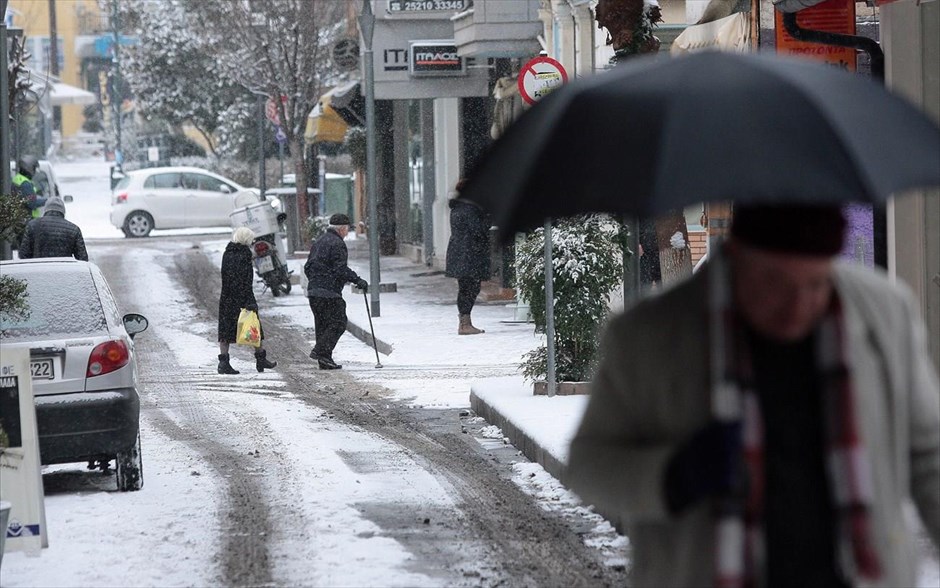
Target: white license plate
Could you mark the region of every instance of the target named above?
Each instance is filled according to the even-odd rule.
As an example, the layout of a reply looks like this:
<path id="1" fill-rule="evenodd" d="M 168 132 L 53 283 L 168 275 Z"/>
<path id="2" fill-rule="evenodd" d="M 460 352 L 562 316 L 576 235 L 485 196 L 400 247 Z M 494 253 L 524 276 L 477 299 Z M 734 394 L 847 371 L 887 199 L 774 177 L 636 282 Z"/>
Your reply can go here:
<path id="1" fill-rule="evenodd" d="M 34 380 L 49 379 L 55 379 L 54 368 L 54 363 L 52 358 L 44 358 L 42 359 L 35 359 L 30 361 L 31 378 Z"/>
<path id="2" fill-rule="evenodd" d="M 259 273 L 266 273 L 274 270 L 274 264 L 272 259 L 269 255 L 264 257 L 260 257 L 255 259 L 256 266 Z"/>

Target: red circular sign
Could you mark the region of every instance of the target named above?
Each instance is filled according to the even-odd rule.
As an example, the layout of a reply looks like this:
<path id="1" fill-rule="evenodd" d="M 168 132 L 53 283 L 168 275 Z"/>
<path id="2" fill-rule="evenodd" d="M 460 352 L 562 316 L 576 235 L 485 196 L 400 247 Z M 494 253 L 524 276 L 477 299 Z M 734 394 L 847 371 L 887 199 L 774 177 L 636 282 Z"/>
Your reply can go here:
<path id="1" fill-rule="evenodd" d="M 528 61 L 519 72 L 518 83 L 519 93 L 528 104 L 533 104 L 541 98 L 568 81 L 567 73 L 561 62 L 546 56 L 539 56 Z"/>

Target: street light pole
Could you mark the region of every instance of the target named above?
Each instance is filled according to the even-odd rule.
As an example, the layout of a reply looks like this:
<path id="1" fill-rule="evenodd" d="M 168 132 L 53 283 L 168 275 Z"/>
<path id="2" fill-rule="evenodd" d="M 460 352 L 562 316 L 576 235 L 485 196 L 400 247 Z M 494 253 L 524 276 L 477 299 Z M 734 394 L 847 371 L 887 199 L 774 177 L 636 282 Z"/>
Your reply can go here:
<path id="1" fill-rule="evenodd" d="M 264 200 L 266 192 L 266 177 L 264 145 L 264 132 L 265 106 L 264 102 L 266 95 L 261 93 L 256 93 L 258 108 L 258 126 L 259 170 L 259 186 L 261 194 L 261 199 Z"/>
<path id="2" fill-rule="evenodd" d="M 375 17 L 372 10 L 371 0 L 363 0 L 362 12 L 358 19 L 363 41 L 363 60 L 365 91 L 366 137 L 366 181 L 369 223 L 368 235 L 370 255 L 371 315 L 380 318 L 380 286 L 381 280 L 379 262 L 379 235 L 376 188 L 377 175 L 376 166 L 375 110 L 373 52 L 372 45 L 375 22 Z"/>
<path id="3" fill-rule="evenodd" d="M 120 58 L 120 24 L 117 0 L 112 0 L 112 29 L 114 38 L 112 63 L 114 68 L 113 81 L 113 102 L 115 106 L 115 127 L 116 135 L 115 160 L 120 170 L 122 168 L 124 159 L 122 141 L 122 101 L 123 103 Z"/>

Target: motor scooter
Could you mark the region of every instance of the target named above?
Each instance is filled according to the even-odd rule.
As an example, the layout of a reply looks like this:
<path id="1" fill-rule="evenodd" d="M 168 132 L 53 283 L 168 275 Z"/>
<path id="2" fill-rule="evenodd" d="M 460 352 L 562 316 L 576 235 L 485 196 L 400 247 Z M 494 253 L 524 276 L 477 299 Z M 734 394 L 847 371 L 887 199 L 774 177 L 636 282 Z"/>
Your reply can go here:
<path id="1" fill-rule="evenodd" d="M 252 246 L 253 260 L 257 274 L 275 297 L 289 294 L 291 290 L 291 276 L 293 272 L 288 269 L 284 252 L 286 251 L 286 231 L 283 227 L 288 215 L 276 209 L 277 201 L 261 200 L 256 193 L 237 194 L 235 201 L 236 208 L 230 215 L 233 227 L 246 226 L 254 231 L 256 236 Z"/>

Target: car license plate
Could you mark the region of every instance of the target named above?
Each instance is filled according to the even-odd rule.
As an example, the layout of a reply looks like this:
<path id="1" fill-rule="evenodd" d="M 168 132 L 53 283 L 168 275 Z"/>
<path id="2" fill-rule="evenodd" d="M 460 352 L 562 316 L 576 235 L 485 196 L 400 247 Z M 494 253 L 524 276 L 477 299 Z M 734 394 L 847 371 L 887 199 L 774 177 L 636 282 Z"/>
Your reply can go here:
<path id="1" fill-rule="evenodd" d="M 274 266 L 273 261 L 270 256 L 260 257 L 255 259 L 256 266 L 259 273 L 266 273 L 274 270 Z"/>
<path id="2" fill-rule="evenodd" d="M 55 379 L 53 358 L 44 358 L 42 359 L 35 359 L 30 361 L 31 379 L 35 380 L 48 379 Z"/>

